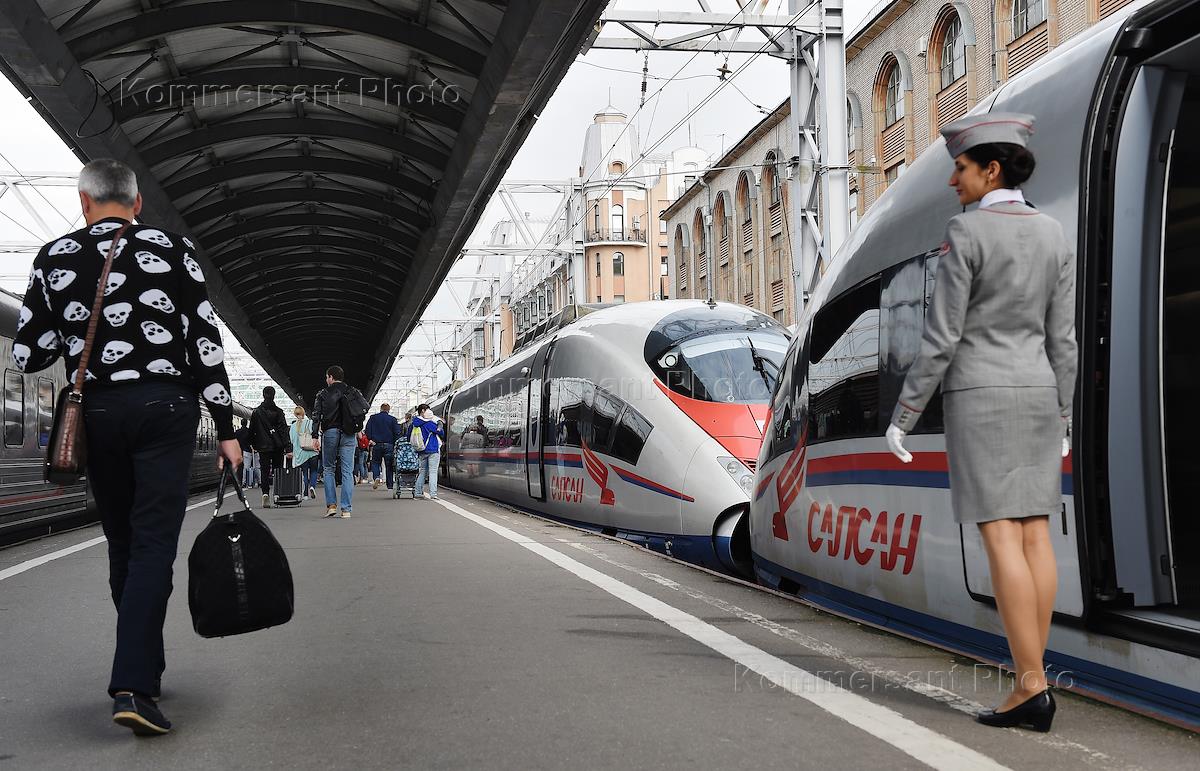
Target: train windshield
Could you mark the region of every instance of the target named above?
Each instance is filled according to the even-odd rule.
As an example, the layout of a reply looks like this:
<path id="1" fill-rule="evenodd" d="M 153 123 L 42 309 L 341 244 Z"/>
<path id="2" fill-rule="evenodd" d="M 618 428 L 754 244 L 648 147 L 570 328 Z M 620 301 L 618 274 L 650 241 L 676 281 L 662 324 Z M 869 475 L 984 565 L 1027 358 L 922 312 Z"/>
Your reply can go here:
<path id="1" fill-rule="evenodd" d="M 688 338 L 662 351 L 649 362 L 658 376 L 672 391 L 687 397 L 706 401 L 732 403 L 765 403 L 770 400 L 788 347 L 788 339 L 782 328 L 762 327 L 752 329 L 730 330 L 703 334 Z"/>

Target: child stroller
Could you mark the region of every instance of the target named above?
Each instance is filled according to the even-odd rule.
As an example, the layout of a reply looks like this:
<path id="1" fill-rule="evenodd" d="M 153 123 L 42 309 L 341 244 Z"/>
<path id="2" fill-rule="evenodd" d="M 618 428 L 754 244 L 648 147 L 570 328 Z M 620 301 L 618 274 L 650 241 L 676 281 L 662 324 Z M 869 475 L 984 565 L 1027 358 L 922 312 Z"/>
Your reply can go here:
<path id="1" fill-rule="evenodd" d="M 394 443 L 394 472 L 395 476 L 393 497 L 397 499 L 402 497 L 406 492 L 409 497 L 415 498 L 415 486 L 419 468 L 418 456 L 406 437 Z"/>

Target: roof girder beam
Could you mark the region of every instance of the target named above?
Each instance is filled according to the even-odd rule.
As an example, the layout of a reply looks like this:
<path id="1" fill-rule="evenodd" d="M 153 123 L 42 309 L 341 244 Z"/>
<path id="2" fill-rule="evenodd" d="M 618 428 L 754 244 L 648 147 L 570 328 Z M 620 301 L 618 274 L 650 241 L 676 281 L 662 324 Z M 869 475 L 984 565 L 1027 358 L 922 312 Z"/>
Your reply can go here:
<path id="1" fill-rule="evenodd" d="M 405 19 L 346 6 L 290 0 L 227 0 L 162 8 L 137 14 L 68 40 L 67 45 L 81 65 L 129 46 L 191 30 L 253 24 L 284 26 L 311 26 L 361 35 L 407 46 L 475 73 L 482 71 L 486 55 L 466 45 Z"/>

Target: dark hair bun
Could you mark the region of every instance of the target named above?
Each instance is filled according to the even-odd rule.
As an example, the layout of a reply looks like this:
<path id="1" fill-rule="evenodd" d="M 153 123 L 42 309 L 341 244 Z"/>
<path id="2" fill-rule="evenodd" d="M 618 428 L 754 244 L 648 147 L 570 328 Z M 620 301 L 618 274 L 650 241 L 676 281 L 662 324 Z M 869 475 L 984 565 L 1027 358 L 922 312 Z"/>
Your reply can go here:
<path id="1" fill-rule="evenodd" d="M 1034 171 L 1036 164 L 1036 160 L 1032 153 L 1025 147 L 1015 146 L 1009 158 L 1001 163 L 1006 185 L 1010 187 L 1016 187 L 1028 180 Z"/>

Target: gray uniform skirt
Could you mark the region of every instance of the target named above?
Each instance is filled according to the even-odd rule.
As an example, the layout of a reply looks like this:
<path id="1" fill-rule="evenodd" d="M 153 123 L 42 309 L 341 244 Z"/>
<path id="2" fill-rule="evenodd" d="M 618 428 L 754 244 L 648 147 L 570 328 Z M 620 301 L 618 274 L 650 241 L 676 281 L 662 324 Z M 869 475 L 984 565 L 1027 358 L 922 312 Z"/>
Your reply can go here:
<path id="1" fill-rule="evenodd" d="M 1061 483 L 1063 422 L 1060 416 L 1056 387 L 983 387 L 946 392 L 943 396 L 945 429 L 952 503 L 956 522 L 967 523 L 1050 515 L 1060 512 L 1062 500 Z"/>

